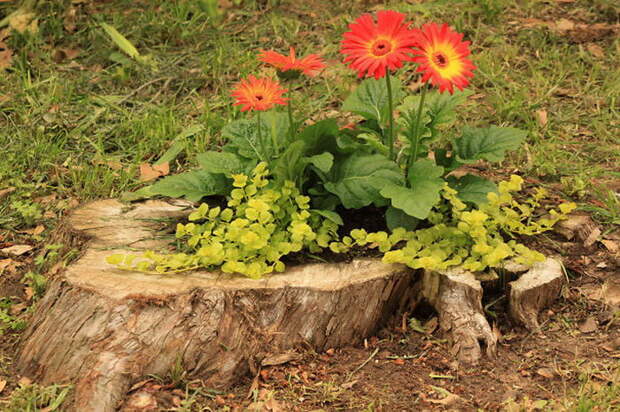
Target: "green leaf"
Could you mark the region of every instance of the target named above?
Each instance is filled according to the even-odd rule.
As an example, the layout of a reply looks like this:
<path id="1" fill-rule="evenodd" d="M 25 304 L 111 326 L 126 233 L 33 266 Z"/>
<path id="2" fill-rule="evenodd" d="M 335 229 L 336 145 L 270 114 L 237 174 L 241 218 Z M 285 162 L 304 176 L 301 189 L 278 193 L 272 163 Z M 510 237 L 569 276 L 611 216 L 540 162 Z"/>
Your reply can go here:
<path id="1" fill-rule="evenodd" d="M 488 128 L 464 128 L 462 136 L 454 141 L 453 144 L 458 160 L 464 163 L 471 163 L 482 158 L 489 161 L 500 161 L 504 159 L 505 151 L 517 149 L 528 133 L 517 128 L 492 126 Z"/>
<path id="2" fill-rule="evenodd" d="M 370 120 L 371 119 L 377 120 L 380 124 L 385 124 L 389 117 L 389 106 L 386 81 L 383 79 L 377 79 L 371 78 L 363 81 L 345 101 L 342 108 L 343 110 L 352 112 Z M 393 95 L 393 101 L 394 107 L 400 101 L 403 95 L 402 84 L 398 78 L 390 77 Z"/>
<path id="3" fill-rule="evenodd" d="M 403 210 L 390 206 L 387 210 L 385 214 L 386 223 L 389 230 L 393 231 L 395 228 L 401 227 L 407 230 L 414 230 L 417 226 L 419 222 L 419 219 L 408 215 Z"/>
<path id="4" fill-rule="evenodd" d="M 136 59 L 140 58 L 140 54 L 133 44 L 115 28 L 111 26 L 106 23 L 100 23 L 100 26 L 105 30 L 108 35 L 117 46 L 130 57 Z"/>
<path id="5" fill-rule="evenodd" d="M 257 123 L 256 119 L 243 119 L 234 121 L 225 126 L 222 130 L 222 137 L 228 140 L 226 147 L 226 151 L 233 151 L 243 157 L 260 161 L 270 161 L 285 149 L 289 130 L 288 116 L 286 114 L 273 112 L 266 112 L 261 115 L 261 138 L 259 141 Z"/>
<path id="6" fill-rule="evenodd" d="M 332 171 L 332 181 L 324 184 L 325 188 L 339 197 L 345 208 L 361 208 L 372 203 L 379 204 L 385 203 L 379 192 L 382 186 L 389 183 L 396 184 L 401 184 L 404 180 L 400 169 L 396 163 L 381 155 L 353 154 L 337 164 Z"/>
<path id="7" fill-rule="evenodd" d="M 197 160 L 201 168 L 205 171 L 211 173 L 219 173 L 228 176 L 240 173 L 245 172 L 248 167 L 248 161 L 240 157 L 233 153 L 225 152 L 208 151 L 198 155 Z"/>
<path id="8" fill-rule="evenodd" d="M 316 213 L 337 224 L 338 225 L 343 225 L 343 221 L 339 214 L 335 212 L 330 210 L 316 209 L 311 209 L 310 211 Z"/>
<path id="9" fill-rule="evenodd" d="M 463 91 L 455 90 L 454 94 L 444 93 L 440 93 L 436 91 L 427 94 L 425 105 L 427 112 L 431 120 L 429 127 L 434 128 L 440 124 L 445 124 L 452 123 L 456 118 L 456 107 L 466 102 L 468 97 L 474 93 L 467 89 Z"/>
<path id="10" fill-rule="evenodd" d="M 272 171 L 274 176 L 282 180 L 290 180 L 297 183 L 299 178 L 301 178 L 306 165 L 307 164 L 301 160 L 305 150 L 305 143 L 301 139 L 288 145 L 286 149 L 282 155 L 272 163 Z"/>
<path id="11" fill-rule="evenodd" d="M 325 151 L 336 152 L 338 147 L 337 148 L 336 138 L 340 133 L 338 125 L 335 119 L 325 119 L 305 128 L 300 132 L 299 137 L 306 145 L 307 154 L 318 154 Z"/>
<path id="12" fill-rule="evenodd" d="M 464 201 L 473 203 L 477 205 L 481 205 L 487 202 L 487 194 L 490 192 L 497 192 L 498 190 L 495 183 L 482 177 L 470 174 L 468 174 L 459 178 L 458 179 L 452 176 L 448 177 L 448 182 L 451 187 L 457 190 L 459 198 Z"/>
<path id="13" fill-rule="evenodd" d="M 174 138 L 173 142 L 169 148 L 153 165 L 159 165 L 164 163 L 173 161 L 185 147 L 187 143 L 186 139 L 191 136 L 196 134 L 204 130 L 204 125 L 193 125 L 185 129 Z"/>
<path id="14" fill-rule="evenodd" d="M 308 157 L 306 157 L 303 159 L 307 164 L 311 164 L 319 170 L 324 173 L 328 173 L 332 167 L 334 162 L 334 157 L 330 152 L 325 152 L 320 154 Z"/>
<path id="15" fill-rule="evenodd" d="M 183 173 L 176 175 L 167 176 L 150 186 L 143 188 L 132 194 L 125 195 L 122 199 L 128 201 L 152 197 L 157 195 L 177 198 L 184 197 L 189 200 L 197 202 L 205 196 L 218 195 L 224 195 L 228 193 L 230 189 L 229 181 L 221 174 L 214 174 L 201 170 L 196 170 Z"/>
<path id="16" fill-rule="evenodd" d="M 402 210 L 410 216 L 420 219 L 427 218 L 431 208 L 437 204 L 440 200 L 440 191 L 444 184 L 444 180 L 441 177 L 444 168 L 435 165 L 431 159 L 423 159 L 414 163 L 410 169 L 408 176 L 410 187 L 388 183 L 382 188 L 380 193 L 385 197 L 390 199 L 392 206 Z"/>

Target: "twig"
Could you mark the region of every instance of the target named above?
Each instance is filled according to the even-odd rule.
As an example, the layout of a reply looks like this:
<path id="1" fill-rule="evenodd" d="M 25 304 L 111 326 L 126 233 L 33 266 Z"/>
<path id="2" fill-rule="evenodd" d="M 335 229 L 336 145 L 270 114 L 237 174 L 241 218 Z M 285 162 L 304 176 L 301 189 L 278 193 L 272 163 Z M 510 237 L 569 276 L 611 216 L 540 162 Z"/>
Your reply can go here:
<path id="1" fill-rule="evenodd" d="M 161 77 L 147 82 L 140 86 L 124 97 L 119 101 L 115 104 L 119 105 L 123 103 L 133 96 L 135 95 L 143 89 L 153 84 L 161 81 L 164 80 L 170 79 L 171 78 L 167 76 L 165 77 Z"/>
<path id="2" fill-rule="evenodd" d="M 353 371 L 348 375 L 348 377 L 347 381 L 350 380 L 351 377 L 360 370 L 367 364 L 376 356 L 379 351 L 379 350 L 378 346 L 372 353 L 369 357 L 368 359 L 367 359 Z"/>

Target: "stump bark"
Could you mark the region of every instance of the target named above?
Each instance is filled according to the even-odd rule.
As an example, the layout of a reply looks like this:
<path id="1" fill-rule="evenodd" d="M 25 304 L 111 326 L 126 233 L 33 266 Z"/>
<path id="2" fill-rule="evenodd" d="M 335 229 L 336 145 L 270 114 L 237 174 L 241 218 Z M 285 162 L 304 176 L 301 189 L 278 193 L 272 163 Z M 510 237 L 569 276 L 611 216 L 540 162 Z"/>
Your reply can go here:
<path id="1" fill-rule="evenodd" d="M 170 275 L 153 275 L 120 270 L 106 263 L 105 258 L 113 253 L 127 253 L 129 248 L 163 248 L 168 241 L 161 239 L 162 218 L 184 216 L 187 212 L 184 207 L 160 201 L 150 201 L 129 209 L 113 199 L 91 203 L 75 211 L 69 221 L 70 229 L 87 235 L 91 240 L 84 254 L 59 277 L 53 279 L 44 298 L 40 301 L 29 327 L 23 336 L 17 362 L 18 372 L 44 383 L 75 383 L 74 409 L 81 411 L 113 411 L 134 380 L 149 374 L 163 375 L 179 364 L 190 373 L 204 377 L 207 384 L 216 387 L 226 386 L 249 370 L 249 365 L 303 344 L 320 351 L 355 342 L 371 334 L 414 295 L 418 287 L 413 271 L 401 265 L 387 265 L 371 259 L 361 259 L 345 264 L 312 264 L 292 268 L 283 273 L 255 280 L 218 273 L 198 272 Z"/>

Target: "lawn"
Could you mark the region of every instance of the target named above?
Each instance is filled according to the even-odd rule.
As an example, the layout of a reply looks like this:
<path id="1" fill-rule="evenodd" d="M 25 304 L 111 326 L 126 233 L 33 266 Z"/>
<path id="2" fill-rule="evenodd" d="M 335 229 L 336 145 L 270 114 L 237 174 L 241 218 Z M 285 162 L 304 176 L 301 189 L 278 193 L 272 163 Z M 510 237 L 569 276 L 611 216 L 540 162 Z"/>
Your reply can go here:
<path id="1" fill-rule="evenodd" d="M 53 234 L 68 211 L 88 200 L 122 196 L 146 185 L 153 174 L 175 174 L 196 167 L 196 154 L 222 145 L 221 127 L 243 115 L 232 104 L 231 89 L 239 79 L 258 71 L 272 76 L 274 72 L 259 65 L 255 55 L 262 49 L 286 52 L 292 44 L 300 54 L 321 53 L 329 67 L 303 85 L 310 98 L 296 101 L 296 111 L 313 122 L 334 112 L 359 80 L 341 62 L 339 43 L 347 24 L 363 13 L 389 8 L 405 13 L 417 25 L 428 21 L 447 22 L 471 41 L 472 59 L 477 68 L 469 88 L 474 93 L 460 112 L 468 124 L 514 126 L 528 131 L 526 144 L 498 166 L 475 165 L 497 181 L 517 172 L 531 186 L 545 186 L 556 198 L 574 201 L 601 226 L 601 237 L 620 233 L 620 8 L 614 0 L 467 0 L 353 1 L 223 0 L 213 9 L 213 1 L 79 0 L 0 1 L 0 146 L 4 151 L 0 159 L 0 249 L 25 245 L 22 253 L 0 257 L 0 408 L 17 411 L 36 398 L 60 399 L 71 394 L 64 386 L 42 388 L 14 376 L 11 369 L 17 340 L 44 288 L 45 278 L 54 275 L 79 254 L 78 246 L 56 243 Z M 445 342 L 407 327 L 385 331 L 374 342 L 325 354 L 309 353 L 298 364 L 275 367 L 256 387 L 250 378 L 228 392 L 216 392 L 178 370 L 165 377 L 151 377 L 146 384 L 170 410 L 228 410 L 253 402 L 271 410 L 409 410 L 450 408 L 456 395 L 468 410 L 619 410 L 618 313 L 583 292 L 619 274 L 620 258 L 609 245 L 617 238 L 607 237 L 608 242 L 566 257 L 571 284 L 546 315 L 545 337 L 504 330 L 506 358 L 485 361 L 480 370 L 452 374 Z M 129 56 L 101 25 L 115 27 L 135 48 L 137 55 Z M 411 91 L 419 87 L 414 70 L 400 70 L 399 77 Z M 597 318 L 598 330 L 584 333 L 583 322 L 589 315 Z M 558 240 L 551 236 L 541 239 L 542 247 L 558 251 Z M 170 169 L 159 172 L 153 166 L 167 160 Z M 369 368 L 355 369 L 370 358 Z"/>

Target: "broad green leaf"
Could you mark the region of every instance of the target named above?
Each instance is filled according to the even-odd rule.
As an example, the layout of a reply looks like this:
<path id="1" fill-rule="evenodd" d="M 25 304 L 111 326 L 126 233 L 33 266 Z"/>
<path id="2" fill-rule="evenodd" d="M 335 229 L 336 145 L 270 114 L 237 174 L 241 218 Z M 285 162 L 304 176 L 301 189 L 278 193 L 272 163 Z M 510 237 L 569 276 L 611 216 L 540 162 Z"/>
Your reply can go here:
<path id="1" fill-rule="evenodd" d="M 336 138 L 340 132 L 339 128 L 335 119 L 325 119 L 303 129 L 299 134 L 299 139 L 303 141 L 306 145 L 306 153 L 310 155 L 318 154 L 325 151 L 333 152 L 337 151 L 337 147 Z"/>
<path id="2" fill-rule="evenodd" d="M 444 93 L 440 93 L 437 91 L 433 91 L 426 96 L 425 106 L 428 114 L 431 119 L 429 127 L 433 128 L 440 124 L 452 123 L 456 117 L 456 107 L 466 102 L 468 97 L 474 93 L 467 89 L 463 91 L 455 90 L 454 94 Z"/>
<path id="3" fill-rule="evenodd" d="M 273 112 L 268 112 L 261 115 L 261 139 L 259 140 L 257 123 L 256 118 L 252 119 L 242 119 L 231 122 L 222 129 L 222 137 L 228 140 L 226 147 L 226 151 L 233 151 L 243 157 L 260 161 L 268 161 L 276 157 L 280 153 L 286 149 L 286 142 L 289 130 L 288 116 L 286 114 Z"/>
<path id="4" fill-rule="evenodd" d="M 316 209 L 312 209 L 311 212 L 314 212 L 337 224 L 338 225 L 343 225 L 343 221 L 341 217 L 338 213 L 335 212 L 330 210 Z"/>
<path id="5" fill-rule="evenodd" d="M 402 210 L 391 206 L 389 206 L 385 214 L 386 223 L 389 230 L 393 231 L 395 228 L 401 227 L 407 230 L 414 230 L 417 226 L 419 222 L 417 218 L 410 216 Z"/>
<path id="6" fill-rule="evenodd" d="M 332 167 L 334 162 L 334 157 L 330 152 L 325 152 L 320 154 L 308 157 L 306 157 L 303 159 L 307 164 L 311 164 L 319 170 L 324 173 L 328 173 Z"/>
<path id="7" fill-rule="evenodd" d="M 141 189 L 141 193 L 150 197 L 157 195 L 177 198 L 184 197 L 189 200 L 197 202 L 202 198 L 206 196 L 217 195 L 224 195 L 228 193 L 230 189 L 229 181 L 221 174 L 214 174 L 201 170 L 196 170 L 183 173 L 176 175 L 167 176 L 147 188 Z"/>
<path id="8" fill-rule="evenodd" d="M 487 194 L 490 192 L 497 192 L 497 187 L 495 183 L 482 177 L 470 174 L 457 178 L 451 176 L 447 179 L 450 186 L 458 191 L 458 195 L 461 200 L 474 203 L 477 205 L 487 203 Z"/>
<path id="9" fill-rule="evenodd" d="M 389 109 L 387 87 L 385 79 L 377 79 L 371 78 L 363 81 L 344 102 L 342 109 L 359 115 L 367 119 L 373 119 L 382 124 L 386 123 L 389 116 Z M 390 77 L 392 87 L 394 108 L 399 103 L 403 95 L 402 84 L 398 78 Z"/>
<path id="10" fill-rule="evenodd" d="M 458 160 L 464 163 L 471 163 L 480 159 L 484 159 L 490 161 L 500 161 L 504 159 L 504 155 L 507 150 L 513 150 L 517 149 L 528 133 L 517 128 L 492 126 L 488 128 L 464 128 L 462 136 L 453 142 L 453 147 L 456 153 Z"/>
<path id="11" fill-rule="evenodd" d="M 381 155 L 354 154 L 335 165 L 332 171 L 332 181 L 325 183 L 325 188 L 339 197 L 345 208 L 359 208 L 372 204 L 383 204 L 384 200 L 379 192 L 384 185 L 389 183 L 396 184 L 402 184 L 404 180 L 401 170 L 396 163 Z"/>
<path id="12" fill-rule="evenodd" d="M 230 175 L 245 172 L 248 166 L 248 161 L 240 157 L 233 153 L 225 152 L 208 151 L 198 155 L 197 160 L 201 168 L 205 171 L 211 173 L 218 173 L 230 176 Z"/>
<path id="13" fill-rule="evenodd" d="M 440 191 L 444 185 L 444 181 L 441 177 L 444 168 L 435 165 L 433 161 L 429 159 L 423 159 L 414 163 L 409 171 L 408 178 L 410 187 L 390 183 L 385 185 L 381 190 L 381 195 L 391 200 L 392 206 L 402 210 L 410 216 L 420 219 L 427 218 L 431 208 L 437 204 L 440 200 Z"/>

